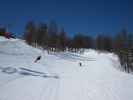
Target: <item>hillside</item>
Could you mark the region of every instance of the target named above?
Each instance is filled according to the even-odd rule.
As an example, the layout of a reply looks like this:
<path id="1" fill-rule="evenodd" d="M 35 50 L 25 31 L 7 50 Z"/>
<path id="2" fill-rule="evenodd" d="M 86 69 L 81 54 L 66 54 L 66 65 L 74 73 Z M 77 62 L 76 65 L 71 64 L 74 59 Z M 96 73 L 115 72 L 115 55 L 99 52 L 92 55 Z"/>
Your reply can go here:
<path id="1" fill-rule="evenodd" d="M 82 54 L 72 53 L 68 52 L 64 52 L 48 54 L 46 51 L 42 51 L 38 49 L 32 47 L 26 44 L 23 40 L 15 39 L 6 39 L 0 36 L 0 100 L 132 100 L 133 98 L 132 91 L 133 93 L 133 76 L 119 71 L 118 69 L 120 65 L 117 56 L 111 53 L 100 53 L 94 50 L 87 50 Z M 33 61 L 40 55 L 42 56 L 41 60 L 36 63 Z M 83 66 L 79 66 L 79 62 L 81 62 Z"/>

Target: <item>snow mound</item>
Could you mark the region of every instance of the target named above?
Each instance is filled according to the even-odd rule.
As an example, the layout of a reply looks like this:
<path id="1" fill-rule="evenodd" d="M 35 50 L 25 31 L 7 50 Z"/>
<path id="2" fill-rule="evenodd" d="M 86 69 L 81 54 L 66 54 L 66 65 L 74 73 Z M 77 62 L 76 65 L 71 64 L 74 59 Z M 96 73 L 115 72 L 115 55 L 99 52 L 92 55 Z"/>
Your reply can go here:
<path id="1" fill-rule="evenodd" d="M 4 37 L 0 36 L 0 41 L 3 41 L 8 40 Z"/>
<path id="2" fill-rule="evenodd" d="M 15 39 L 7 39 L 3 37 L 0 37 L 0 53 L 1 53 L 9 55 L 21 55 L 28 54 L 41 53 L 41 51 L 30 46 L 26 44 L 23 40 Z"/>

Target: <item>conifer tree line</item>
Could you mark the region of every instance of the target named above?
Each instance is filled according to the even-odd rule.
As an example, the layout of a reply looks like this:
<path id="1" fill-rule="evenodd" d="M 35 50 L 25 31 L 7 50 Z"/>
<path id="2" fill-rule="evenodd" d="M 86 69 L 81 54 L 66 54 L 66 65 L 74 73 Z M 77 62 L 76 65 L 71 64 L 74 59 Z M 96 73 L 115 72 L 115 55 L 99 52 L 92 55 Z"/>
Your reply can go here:
<path id="1" fill-rule="evenodd" d="M 39 46 L 45 49 L 52 51 L 63 51 L 67 50 L 76 52 L 82 49 L 82 50 L 86 48 L 90 48 L 105 51 L 115 51 L 120 50 L 124 48 L 129 49 L 133 47 L 133 35 L 132 33 L 128 33 L 124 28 L 121 32 L 118 33 L 114 36 L 113 37 L 110 35 L 99 34 L 95 37 L 89 36 L 90 35 L 85 35 L 81 33 L 74 33 L 76 34 L 72 37 L 69 36 L 65 31 L 63 27 L 59 27 L 59 26 L 55 21 L 51 21 L 48 23 L 41 23 L 37 24 L 32 21 L 30 21 L 26 24 L 24 34 L 24 38 L 28 44 L 35 46 Z"/>
<path id="2" fill-rule="evenodd" d="M 74 37 L 73 38 L 68 35 L 65 31 L 63 27 L 59 27 L 59 25 L 54 21 L 50 21 L 50 22 L 46 24 L 47 23 L 42 23 L 36 24 L 32 21 L 29 21 L 26 25 L 25 27 L 24 38 L 28 44 L 35 46 L 39 46 L 45 49 L 52 51 L 64 51 L 66 50 L 75 51 L 75 52 L 80 50 L 82 48 L 93 48 L 93 38 L 89 36 L 86 35 L 86 36 L 80 33 L 76 33 Z"/>

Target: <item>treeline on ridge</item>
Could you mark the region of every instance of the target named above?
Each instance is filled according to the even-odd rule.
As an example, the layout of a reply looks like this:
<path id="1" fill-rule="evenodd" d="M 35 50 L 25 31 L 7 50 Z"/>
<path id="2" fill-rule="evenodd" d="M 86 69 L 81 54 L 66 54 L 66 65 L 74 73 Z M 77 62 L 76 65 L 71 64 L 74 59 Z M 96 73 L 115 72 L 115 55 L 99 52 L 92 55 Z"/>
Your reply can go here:
<path id="1" fill-rule="evenodd" d="M 26 25 L 25 27 L 24 38 L 28 44 L 35 46 L 39 46 L 45 49 L 52 51 L 63 51 L 67 50 L 76 52 L 84 49 L 85 48 L 89 48 L 101 50 L 105 51 L 109 51 L 126 48 L 131 48 L 133 45 L 133 37 L 132 33 L 129 33 L 125 30 L 123 30 L 112 37 L 111 35 L 99 34 L 95 37 L 89 36 L 90 35 L 85 35 L 79 32 L 80 33 L 77 33 L 72 37 L 69 36 L 65 31 L 63 27 L 59 27 L 59 26 L 55 21 L 51 21 L 48 23 L 41 23 L 37 24 L 32 21 L 29 21 Z"/>

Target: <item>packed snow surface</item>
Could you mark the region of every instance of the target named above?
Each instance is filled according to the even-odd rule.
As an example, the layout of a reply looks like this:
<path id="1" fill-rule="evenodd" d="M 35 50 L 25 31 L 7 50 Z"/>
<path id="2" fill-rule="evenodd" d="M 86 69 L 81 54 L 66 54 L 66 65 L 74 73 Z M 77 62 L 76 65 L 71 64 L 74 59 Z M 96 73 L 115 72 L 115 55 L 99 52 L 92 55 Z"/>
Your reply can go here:
<path id="1" fill-rule="evenodd" d="M 118 69 L 120 65 L 117 56 L 111 53 L 103 53 L 93 50 L 85 50 L 85 52 L 81 54 L 72 53 L 68 52 L 53 53 L 49 54 L 45 51 L 40 50 L 27 45 L 24 41 L 17 39 L 6 39 L 0 36 L 0 100 L 133 100 L 133 76 L 119 71 Z M 42 59 L 36 63 L 33 62 L 40 54 L 42 57 Z M 82 66 L 79 66 L 80 61 L 82 64 Z"/>

